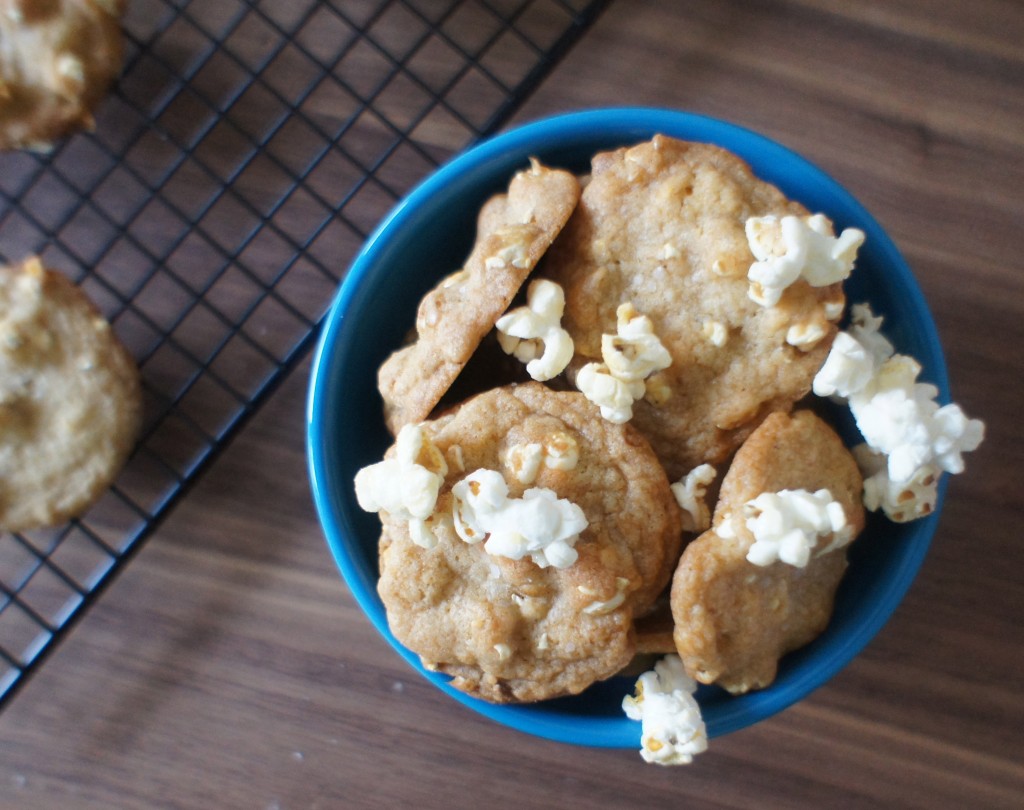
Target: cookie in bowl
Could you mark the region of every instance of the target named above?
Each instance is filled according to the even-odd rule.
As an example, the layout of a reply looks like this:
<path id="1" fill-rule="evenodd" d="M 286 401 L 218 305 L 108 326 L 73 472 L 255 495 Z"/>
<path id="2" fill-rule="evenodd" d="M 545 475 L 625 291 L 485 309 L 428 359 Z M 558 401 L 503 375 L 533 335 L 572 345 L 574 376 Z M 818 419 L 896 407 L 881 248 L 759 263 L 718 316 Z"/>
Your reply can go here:
<path id="1" fill-rule="evenodd" d="M 664 472 L 646 441 L 629 426 L 611 424 L 597 417 L 596 408 L 577 392 L 559 392 L 532 382 L 482 393 L 435 420 L 405 427 L 383 462 L 363 469 L 355 479 L 361 506 L 381 514 L 379 590 L 393 634 L 431 670 L 451 675 L 454 687 L 494 703 L 530 702 L 579 692 L 621 670 L 635 654 L 634 617 L 648 610 L 667 583 L 680 550 L 680 515 Z"/>

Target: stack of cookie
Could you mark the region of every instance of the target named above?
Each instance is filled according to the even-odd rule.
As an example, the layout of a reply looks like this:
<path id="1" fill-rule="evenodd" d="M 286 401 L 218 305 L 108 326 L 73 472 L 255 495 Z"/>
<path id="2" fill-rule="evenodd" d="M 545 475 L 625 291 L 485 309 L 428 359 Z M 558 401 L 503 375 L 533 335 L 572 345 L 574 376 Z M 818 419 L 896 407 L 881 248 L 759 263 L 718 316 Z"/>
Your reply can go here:
<path id="1" fill-rule="evenodd" d="M 464 691 L 493 702 L 530 702 L 574 693 L 628 668 L 639 652 L 679 655 L 664 677 L 716 684 L 736 694 L 770 685 L 781 656 L 815 638 L 828 623 L 849 546 L 864 526 L 862 469 L 833 429 L 805 403 L 837 337 L 846 306 L 843 288 L 865 234 L 853 228 L 842 231 L 753 175 L 744 160 L 718 147 L 657 136 L 648 142 L 596 155 L 585 179 L 533 161 L 480 213 L 476 243 L 465 264 L 423 298 L 412 342 L 389 357 L 378 374 L 386 421 L 396 440 L 383 461 L 360 471 L 355 483 L 360 505 L 381 515 L 379 590 L 395 637 Z M 507 360 L 488 360 L 485 379 L 469 373 L 477 361 L 496 352 Z M 828 360 L 841 378 L 858 359 Z M 627 711 L 642 715 L 640 696 L 628 702 Z"/>

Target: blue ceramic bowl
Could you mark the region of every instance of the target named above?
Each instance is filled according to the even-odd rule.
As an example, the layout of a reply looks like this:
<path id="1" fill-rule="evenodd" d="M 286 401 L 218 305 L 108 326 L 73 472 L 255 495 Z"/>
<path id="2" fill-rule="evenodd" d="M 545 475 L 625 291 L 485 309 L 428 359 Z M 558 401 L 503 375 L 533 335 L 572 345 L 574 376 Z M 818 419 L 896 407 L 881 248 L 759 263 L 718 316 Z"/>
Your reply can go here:
<path id="1" fill-rule="evenodd" d="M 412 326 L 419 298 L 441 278 L 461 265 L 473 238 L 476 211 L 489 196 L 506 188 L 509 178 L 534 155 L 546 164 L 584 173 L 594 152 L 647 140 L 657 133 L 721 145 L 748 160 L 756 174 L 815 212 L 825 212 L 839 228 L 856 225 L 868 234 L 847 289 L 850 302 L 869 301 L 876 313 L 886 316 L 883 330 L 901 352 L 915 356 L 925 368 L 922 377 L 938 386 L 942 402 L 949 399 L 944 361 L 934 324 L 915 279 L 896 247 L 874 219 L 843 187 L 798 155 L 764 137 L 728 123 L 682 112 L 656 109 L 613 108 L 558 115 L 508 131 L 465 152 L 427 178 L 385 219 L 350 267 L 325 322 L 313 366 L 307 416 L 308 460 L 315 502 L 330 550 L 353 595 L 376 628 L 417 671 L 461 703 L 507 726 L 554 740 L 593 746 L 638 748 L 640 727 L 621 713 L 621 697 L 632 691 L 633 679 L 617 678 L 595 685 L 579 696 L 523 706 L 495 706 L 467 696 L 451 687 L 444 676 L 428 672 L 391 634 L 376 590 L 378 518 L 359 509 L 352 484 L 357 469 L 380 460 L 389 443 L 376 386 L 376 369 Z M 849 569 L 838 594 L 833 620 L 821 638 L 783 659 L 776 681 L 767 689 L 735 698 L 715 687 L 701 687 L 697 695 L 711 736 L 729 733 L 767 717 L 798 701 L 838 672 L 873 638 L 899 604 L 921 565 L 936 527 L 939 509 L 929 518 L 898 526 L 874 515 L 851 550 Z M 844 411 L 835 415 L 851 444 L 856 436 Z"/>

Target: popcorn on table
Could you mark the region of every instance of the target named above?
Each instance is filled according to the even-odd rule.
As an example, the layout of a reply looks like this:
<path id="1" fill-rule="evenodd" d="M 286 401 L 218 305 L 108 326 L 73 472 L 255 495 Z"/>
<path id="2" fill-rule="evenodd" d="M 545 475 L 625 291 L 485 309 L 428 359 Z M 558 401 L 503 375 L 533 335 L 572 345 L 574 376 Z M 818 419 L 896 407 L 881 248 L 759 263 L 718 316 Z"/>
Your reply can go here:
<path id="1" fill-rule="evenodd" d="M 864 232 L 855 228 L 845 228 L 837 238 L 834 234 L 832 224 L 823 214 L 815 214 L 808 217 L 779 216 L 750 217 L 744 225 L 750 248 L 756 260 L 748 270 L 748 278 L 751 282 L 750 298 L 763 306 L 773 306 L 777 304 L 786 288 L 801 278 L 814 287 L 824 287 L 845 280 L 852 271 L 857 251 L 865 238 Z"/>
<path id="2" fill-rule="evenodd" d="M 561 373 L 572 359 L 574 344 L 568 332 L 561 327 L 561 320 L 564 310 L 564 292 L 557 283 L 543 279 L 536 279 L 530 283 L 527 293 L 527 305 L 510 311 L 497 320 L 498 340 L 503 350 L 526 364 L 527 371 L 533 379 L 541 382 L 549 380 Z"/>
<path id="3" fill-rule="evenodd" d="M 412 541 L 425 548 L 433 548 L 438 542 L 428 522 L 433 513 L 440 488 L 448 471 L 448 467 L 443 455 L 418 424 L 408 424 L 401 429 L 397 437 L 395 458 L 387 459 L 359 470 L 355 478 L 355 488 L 358 504 L 368 512 L 386 512 L 397 519 L 408 520 Z"/>
<path id="4" fill-rule="evenodd" d="M 628 718 L 641 722 L 641 756 L 646 762 L 664 765 L 689 764 L 694 756 L 706 750 L 708 746 L 706 728 L 700 713 L 700 708 L 694 696 L 697 684 L 686 672 L 679 656 L 672 653 L 655 664 L 654 670 L 642 674 L 637 682 L 635 695 L 625 697 L 622 706 Z"/>
<path id="5" fill-rule="evenodd" d="M 651 319 L 638 313 L 630 302 L 617 307 L 617 335 L 602 334 L 602 363 L 588 363 L 581 368 L 576 377 L 577 388 L 592 402 L 600 407 L 602 417 L 611 422 L 620 424 L 631 420 L 633 403 L 644 397 L 647 389 L 645 380 L 657 372 L 669 367 L 672 362 L 671 356 L 654 332 Z"/>
<path id="6" fill-rule="evenodd" d="M 870 455 L 862 451 L 858 457 L 865 475 L 865 505 L 872 510 L 882 509 L 891 516 L 898 514 L 901 521 L 928 514 L 934 506 L 934 480 L 942 471 L 958 473 L 964 470 L 963 453 L 975 450 L 984 438 L 984 424 L 980 420 L 967 418 L 958 404 L 939 406 L 936 400 L 939 392 L 935 386 L 916 381 L 922 367 L 912 357 L 896 353 L 893 346 L 880 332 L 882 318 L 874 315 L 867 304 L 852 307 L 852 325 L 848 331 L 839 333 L 828 357 L 813 382 L 814 394 L 845 399 L 869 448 L 886 459 L 884 473 Z M 906 491 L 920 503 L 914 509 L 899 509 L 891 500 Z"/>
<path id="7" fill-rule="evenodd" d="M 487 538 L 484 548 L 487 553 L 518 560 L 528 556 L 540 567 L 566 568 L 576 561 L 578 554 L 573 546 L 588 523 L 581 508 L 547 488 L 533 488 L 526 490 L 521 498 L 508 498 L 509 489 L 501 474 L 493 470 L 479 469 L 459 481 L 452 489 L 454 525 L 457 535 L 471 545 Z"/>

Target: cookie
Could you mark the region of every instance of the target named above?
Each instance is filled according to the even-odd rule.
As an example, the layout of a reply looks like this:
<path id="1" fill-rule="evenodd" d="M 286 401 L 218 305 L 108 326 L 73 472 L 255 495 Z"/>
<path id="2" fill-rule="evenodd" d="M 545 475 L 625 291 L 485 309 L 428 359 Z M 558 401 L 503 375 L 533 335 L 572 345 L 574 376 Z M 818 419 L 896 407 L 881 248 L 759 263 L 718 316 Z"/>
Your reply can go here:
<path id="1" fill-rule="evenodd" d="M 123 9 L 121 0 L 0 0 L 0 116 L 0 149 L 29 148 L 46 152 L 57 141 L 81 129 L 91 130 L 94 126 L 93 111 L 121 69 L 123 45 L 119 21 Z"/>
<path id="2" fill-rule="evenodd" d="M 534 160 L 529 168 L 514 175 L 507 193 L 487 200 L 478 217 L 476 242 L 463 268 L 445 279 L 422 299 L 416 318 L 416 341 L 392 354 L 378 371 L 378 386 L 384 401 L 386 424 L 394 435 L 404 424 L 417 423 L 427 418 L 466 365 L 478 345 L 509 306 L 524 281 L 564 225 L 578 201 L 580 191 L 577 179 L 566 171 L 545 168 Z"/>
<path id="3" fill-rule="evenodd" d="M 82 512 L 106 489 L 124 463 L 136 440 L 141 418 L 141 391 L 137 367 L 106 321 L 78 287 L 59 272 L 45 269 L 35 257 L 18 266 L 0 266 L 0 529 L 15 531 L 58 524 Z"/>
<path id="4" fill-rule="evenodd" d="M 675 645 L 689 674 L 702 683 L 716 683 L 735 694 L 768 686 L 775 678 L 780 657 L 810 642 L 826 628 L 832 613 L 835 593 L 848 563 L 845 546 L 811 556 L 803 568 L 779 561 L 761 567 L 747 559 L 755 539 L 744 518 L 744 505 L 764 493 L 800 490 L 815 492 L 826 488 L 842 508 L 851 538 L 863 528 L 862 481 L 855 461 L 833 429 L 808 410 L 791 414 L 776 413 L 765 419 L 738 451 L 722 483 L 711 529 L 686 546 L 672 582 L 671 597 Z"/>
<path id="5" fill-rule="evenodd" d="M 576 693 L 624 668 L 635 654 L 633 617 L 648 611 L 667 585 L 680 550 L 680 516 L 665 474 L 648 444 L 632 427 L 606 423 L 579 392 L 557 392 L 535 382 L 486 391 L 461 405 L 457 410 L 421 426 L 435 457 L 447 459 L 431 520 L 436 542 L 428 549 L 414 542 L 408 522 L 382 510 L 379 589 L 391 631 L 400 642 L 420 656 L 426 667 L 452 676 L 454 687 L 491 702 L 527 702 Z M 530 489 L 547 490 L 580 510 L 586 521 L 574 544 L 575 561 L 543 566 L 530 557 L 515 559 L 491 552 L 489 542 L 466 542 L 455 521 L 460 483 L 481 469 L 501 474 L 511 499 L 530 497 Z"/>
<path id="6" fill-rule="evenodd" d="M 773 307 L 752 300 L 747 274 L 754 260 L 744 227 L 749 218 L 773 215 L 807 216 L 808 211 L 756 177 L 742 159 L 718 147 L 657 136 L 651 141 L 594 156 L 591 175 L 572 218 L 546 257 L 543 274 L 562 285 L 567 300 L 562 325 L 570 334 L 577 350 L 569 373 L 602 360 L 602 335 L 616 335 L 618 307 L 628 305 L 652 322 L 654 335 L 669 352 L 672 365 L 647 379 L 645 396 L 635 403 L 631 422 L 650 440 L 674 481 L 702 463 L 721 464 L 768 413 L 788 409 L 811 389 L 812 378 L 827 356 L 844 300 L 840 283 L 815 288 L 802 279 L 791 285 Z"/>

